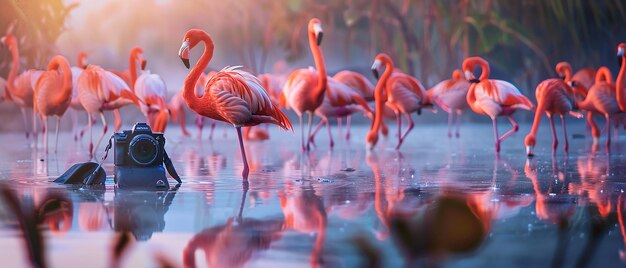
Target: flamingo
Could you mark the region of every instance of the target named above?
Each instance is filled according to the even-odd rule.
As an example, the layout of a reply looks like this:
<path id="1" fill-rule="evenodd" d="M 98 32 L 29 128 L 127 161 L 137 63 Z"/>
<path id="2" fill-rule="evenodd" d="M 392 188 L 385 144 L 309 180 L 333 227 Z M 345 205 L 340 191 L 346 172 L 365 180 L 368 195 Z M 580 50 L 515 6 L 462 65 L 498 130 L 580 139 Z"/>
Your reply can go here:
<path id="1" fill-rule="evenodd" d="M 328 131 L 330 147 L 333 148 L 334 144 L 328 117 L 334 117 L 338 119 L 349 116 L 357 112 L 366 112 L 369 118 L 373 118 L 371 110 L 365 99 L 355 92 L 351 88 L 344 84 L 339 82 L 328 76 L 326 95 L 321 105 L 315 110 L 315 114 L 322 118 L 309 138 L 309 142 L 313 142 L 314 136 L 324 123 Z"/>
<path id="2" fill-rule="evenodd" d="M 564 139 L 564 150 L 567 154 L 569 148 L 568 143 L 564 114 L 569 114 L 577 118 L 582 118 L 582 114 L 573 111 L 576 107 L 576 102 L 585 97 L 585 92 L 575 91 L 575 88 L 570 87 L 564 80 L 555 78 L 545 80 L 538 85 L 535 93 L 537 101 L 537 106 L 532 127 L 525 139 L 526 152 L 528 156 L 534 156 L 533 152 L 536 142 L 536 135 L 542 115 L 544 111 L 550 122 L 553 140 L 552 148 L 554 152 L 558 145 L 558 140 L 555 129 L 553 115 L 558 115 L 561 120 Z M 557 71 L 558 73 L 558 64 Z"/>
<path id="3" fill-rule="evenodd" d="M 621 113 L 626 112 L 626 94 L 624 86 L 624 81 L 626 73 L 626 57 L 624 52 L 626 49 L 626 44 L 620 43 L 617 48 L 617 54 L 620 59 L 621 67 L 615 85 L 612 84 L 612 78 L 610 72 L 607 68 L 600 68 L 596 74 L 595 84 L 590 89 L 585 99 L 577 104 L 580 108 L 588 111 L 587 120 L 591 126 L 592 130 L 593 143 L 594 147 L 598 143 L 600 135 L 600 130 L 592 118 L 592 114 L 596 113 L 604 115 L 606 120 L 607 137 L 606 146 L 608 151 L 610 147 L 611 138 L 610 129 L 611 118 Z"/>
<path id="4" fill-rule="evenodd" d="M 576 81 L 583 85 L 585 88 L 590 89 L 593 84 L 595 80 L 594 77 L 595 79 L 596 70 L 593 68 L 584 68 L 579 70 L 572 76 L 572 80 Z"/>
<path id="5" fill-rule="evenodd" d="M 464 60 L 462 67 L 466 77 L 472 84 L 468 93 L 466 99 L 470 107 L 475 113 L 488 115 L 492 119 L 495 142 L 495 151 L 499 154 L 501 142 L 514 133 L 518 131 L 519 127 L 516 121 L 512 118 L 512 114 L 518 109 L 532 110 L 534 106 L 531 101 L 522 94 L 515 86 L 508 82 L 501 80 L 489 79 L 490 70 L 488 62 L 482 58 L 478 57 L 469 57 Z M 511 124 L 513 128 L 501 136 L 498 133 L 496 118 L 499 116 L 506 116 Z M 481 67 L 482 73 L 478 79 L 474 78 L 472 73 L 477 66 Z"/>
<path id="6" fill-rule="evenodd" d="M 283 88 L 283 92 L 287 109 L 293 109 L 299 117 L 301 133 L 301 147 L 303 151 L 310 150 L 309 139 L 311 132 L 313 113 L 322 103 L 324 99 L 324 94 L 327 88 L 327 76 L 323 53 L 320 47 L 323 35 L 323 30 L 319 19 L 313 17 L 308 24 L 308 36 L 309 44 L 316 66 L 316 70 L 308 68 L 298 69 L 291 74 Z M 308 130 L 306 143 L 305 147 L 305 138 L 302 114 L 308 113 Z"/>
<path id="7" fill-rule="evenodd" d="M 190 72 L 184 81 L 183 97 L 189 108 L 200 115 L 232 124 L 236 128 L 244 167 L 242 173 L 242 177 L 247 180 L 249 172 L 241 130 L 241 126 L 253 126 L 262 123 L 270 123 L 275 124 L 286 130 L 293 129 L 290 121 L 270 99 L 265 90 L 259 85 L 259 81 L 251 74 L 233 67 L 226 67 L 212 76 L 205 86 L 205 91 L 202 97 L 197 96 L 194 89 L 202 71 L 209 63 L 213 55 L 214 45 L 210 36 L 204 31 L 197 29 L 190 29 L 185 35 L 179 53 L 181 59 L 187 68 L 189 68 L 189 51 L 200 42 L 204 42 L 205 48 L 203 54 L 196 65 Z"/>
<path id="8" fill-rule="evenodd" d="M 73 92 L 70 107 L 74 111 L 73 115 L 74 135 L 74 141 L 78 140 L 79 136 L 82 137 L 86 128 L 86 126 L 80 130 L 80 135 L 77 130 L 78 121 L 77 123 L 76 113 L 80 111 L 85 111 L 80 102 L 77 89 L 78 78 L 83 71 L 88 66 L 87 59 L 87 53 L 83 51 L 79 52 L 77 60 L 77 66 L 71 67 L 72 79 Z M 87 119 L 93 121 L 93 118 L 89 118 Z"/>
<path id="9" fill-rule="evenodd" d="M 82 105 L 87 113 L 90 119 L 93 113 L 99 113 L 103 126 L 103 131 L 95 146 L 92 139 L 92 132 L 93 122 L 89 119 L 90 144 L 89 149 L 90 157 L 93 157 L 94 150 L 97 148 L 108 129 L 108 125 L 104 116 L 104 110 L 114 110 L 126 105 L 133 104 L 139 106 L 139 100 L 130 89 L 130 88 L 123 79 L 109 71 L 105 70 L 99 66 L 95 65 L 89 65 L 81 74 L 78 79 L 78 96 Z"/>
<path id="10" fill-rule="evenodd" d="M 462 71 L 457 69 L 453 73 L 451 79 L 442 81 L 430 89 L 426 92 L 427 96 L 431 100 L 441 108 L 448 113 L 448 137 L 452 138 L 452 133 L 451 129 L 455 113 L 456 115 L 456 129 L 455 136 L 460 138 L 460 117 L 464 111 L 468 109 L 469 107 L 466 100 L 466 96 L 471 84 L 467 80 L 463 79 L 463 75 Z"/>
<path id="11" fill-rule="evenodd" d="M 73 87 L 72 82 L 72 72 L 69 63 L 65 57 L 58 55 L 51 59 L 48 66 L 47 71 L 43 72 L 37 81 L 34 92 L 34 111 L 39 113 L 44 122 L 45 128 L 44 138 L 45 152 L 48 153 L 48 137 L 47 116 L 56 116 L 57 121 L 55 139 L 55 152 L 57 152 L 58 146 L 58 136 L 60 120 L 71 104 Z"/>
<path id="12" fill-rule="evenodd" d="M 167 90 L 165 83 L 159 75 L 151 73 L 150 71 L 145 69 L 147 61 L 143 57 L 143 49 L 136 47 L 131 50 L 129 61 L 129 67 L 132 86 L 132 90 L 141 101 L 140 109 L 146 118 L 153 131 L 158 132 L 164 132 L 169 118 L 169 113 L 166 100 Z M 141 75 L 137 76 L 136 63 L 140 62 L 142 71 Z"/>
<path id="13" fill-rule="evenodd" d="M 428 99 L 423 85 L 416 79 L 395 69 L 391 59 L 385 52 L 377 55 L 371 68 L 375 77 L 378 77 L 381 66 L 385 66 L 385 70 L 377 84 L 375 90 L 376 112 L 374 122 L 366 138 L 367 144 L 369 148 L 373 148 L 376 144 L 378 140 L 378 133 L 382 120 L 383 103 L 395 111 L 398 126 L 398 143 L 395 150 L 399 149 L 408 134 L 413 129 L 414 125 L 409 113 L 416 112 L 421 115 L 421 109 L 432 105 Z M 401 128 L 402 122 L 402 115 L 408 120 L 409 124 L 408 129 L 402 134 Z"/>
<path id="14" fill-rule="evenodd" d="M 345 70 L 339 72 L 333 76 L 333 79 L 344 84 L 352 89 L 367 101 L 374 101 L 374 86 L 366 77 L 359 73 L 351 71 Z M 350 139 L 350 135 L 351 115 L 348 115 L 346 119 L 346 139 L 349 140 Z M 341 123 L 341 118 L 337 118 L 338 121 L 339 127 Z"/>
<path id="15" fill-rule="evenodd" d="M 11 34 L 6 34 L 0 41 L 7 46 L 11 53 L 12 63 L 10 71 L 7 80 L 5 96 L 6 100 L 12 101 L 20 107 L 20 108 L 25 126 L 25 133 L 27 138 L 29 138 L 28 122 L 27 121 L 26 108 L 33 108 L 33 103 L 34 85 L 42 72 L 42 71 L 31 69 L 25 71 L 19 75 L 17 75 L 19 68 L 19 56 L 18 43 L 16 37 Z M 33 129 L 33 134 L 35 134 L 36 129 Z M 33 115 L 35 114 L 33 110 Z"/>
<path id="16" fill-rule="evenodd" d="M 282 87 L 284 83 L 279 76 L 270 73 L 267 73 L 256 76 L 260 82 L 261 86 L 265 89 L 273 103 L 280 108 L 284 108 L 285 104 L 284 98 L 281 98 L 282 94 Z M 253 127 L 248 127 L 244 129 L 243 138 L 249 140 L 265 140 L 269 139 L 269 133 L 267 129 L 261 129 Z"/>

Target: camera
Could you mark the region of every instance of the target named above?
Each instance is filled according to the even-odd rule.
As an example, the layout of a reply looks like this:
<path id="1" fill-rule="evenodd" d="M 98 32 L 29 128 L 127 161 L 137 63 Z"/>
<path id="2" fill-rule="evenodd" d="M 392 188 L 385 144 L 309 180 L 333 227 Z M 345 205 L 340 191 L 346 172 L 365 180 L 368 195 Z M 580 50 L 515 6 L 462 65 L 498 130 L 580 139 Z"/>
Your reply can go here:
<path id="1" fill-rule="evenodd" d="M 168 188 L 169 184 L 165 174 L 165 167 L 173 178 L 180 182 L 180 180 L 164 148 L 165 144 L 165 139 L 163 133 L 153 133 L 150 127 L 145 123 L 136 123 L 131 130 L 127 130 L 114 134 L 114 154 L 115 174 L 114 179 L 118 188 Z"/>

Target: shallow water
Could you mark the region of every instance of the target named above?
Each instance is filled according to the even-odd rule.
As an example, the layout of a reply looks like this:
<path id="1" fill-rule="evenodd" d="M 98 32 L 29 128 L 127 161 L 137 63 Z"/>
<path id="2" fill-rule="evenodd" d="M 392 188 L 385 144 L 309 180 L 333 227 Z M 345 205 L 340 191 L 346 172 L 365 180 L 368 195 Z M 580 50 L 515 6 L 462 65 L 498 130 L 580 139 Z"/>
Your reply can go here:
<path id="1" fill-rule="evenodd" d="M 0 153 L 0 178 L 18 197 L 25 212 L 43 208 L 51 196 L 62 201 L 60 208 L 43 215 L 40 227 L 44 241 L 45 260 L 53 267 L 100 267 L 110 265 L 116 231 L 129 231 L 133 238 L 121 261 L 124 267 L 158 266 L 162 258 L 178 266 L 188 265 L 225 267 L 248 266 L 304 267 L 317 264 L 330 267 L 352 267 L 379 261 L 385 268 L 406 263 L 472 267 L 499 266 L 533 267 L 550 265 L 616 267 L 625 264 L 624 194 L 626 168 L 624 140 L 615 139 L 609 155 L 602 144 L 594 153 L 582 124 L 570 126 L 570 153 L 565 155 L 560 144 L 555 156 L 551 152 L 551 138 L 547 124 L 540 129 L 535 158 L 527 160 L 522 142 L 529 125 L 521 125 L 521 131 L 504 142 L 498 158 L 494 153 L 491 124 L 463 125 L 461 138 L 448 139 L 445 125 L 417 125 L 399 152 L 394 150 L 396 138 L 382 139 L 373 151 L 366 150 L 364 143 L 366 127 L 353 127 L 351 140 L 346 142 L 334 131 L 336 147 L 329 151 L 325 130 L 316 138 L 317 146 L 308 154 L 300 154 L 299 132 L 294 135 L 271 128 L 271 140 L 263 142 L 248 142 L 246 146 L 251 170 L 248 187 L 244 187 L 240 175 L 242 164 L 234 129 L 226 127 L 216 129 L 214 139 L 183 138 L 176 127 L 168 128 L 166 148 L 183 180 L 181 187 L 166 192 L 116 191 L 109 177 L 105 190 L 91 190 L 59 185 L 49 182 L 74 163 L 87 160 L 87 141 L 74 143 L 69 132 L 62 134 L 59 153 L 41 154 L 42 149 L 34 150 L 21 133 L 0 133 L 4 145 Z M 18 223 L 3 201 L 0 207 L 0 253 L 4 267 L 28 266 L 28 256 Z M 408 221 L 410 240 L 420 246 L 406 248 L 400 238 L 409 236 L 397 226 Z M 109 175 L 113 173 L 112 159 L 103 164 Z"/>

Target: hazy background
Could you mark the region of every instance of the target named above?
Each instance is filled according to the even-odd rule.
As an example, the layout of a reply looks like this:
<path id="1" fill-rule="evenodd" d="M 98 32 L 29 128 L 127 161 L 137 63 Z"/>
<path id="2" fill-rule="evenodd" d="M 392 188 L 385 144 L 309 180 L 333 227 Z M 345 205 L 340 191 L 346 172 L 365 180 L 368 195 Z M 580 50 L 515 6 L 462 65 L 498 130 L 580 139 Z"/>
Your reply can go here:
<path id="1" fill-rule="evenodd" d="M 305 37 L 307 20 L 314 16 L 322 19 L 325 32 L 323 46 L 330 74 L 343 69 L 361 71 L 373 80 L 368 70 L 375 55 L 380 52 L 389 53 L 401 69 L 414 75 L 428 87 L 449 76 L 466 56 L 481 55 L 490 61 L 493 77 L 511 81 L 534 100 L 534 88 L 543 79 L 555 76 L 553 69 L 557 61 L 566 60 L 576 69 L 588 66 L 607 66 L 616 72 L 615 46 L 626 39 L 626 4 L 619 0 L 524 0 L 516 1 L 494 0 L 473 1 L 463 0 L 327 0 L 323 1 L 291 0 L 180 1 L 162 0 L 121 0 L 99 1 L 53 0 L 0 0 L 0 34 L 15 23 L 11 31 L 20 38 L 22 68 L 44 68 L 52 55 L 63 54 L 74 64 L 79 51 L 88 51 L 90 64 L 97 64 L 110 69 L 124 70 L 128 68 L 128 55 L 131 48 L 139 46 L 144 49 L 149 69 L 163 77 L 171 94 L 179 89 L 188 71 L 179 60 L 177 53 L 185 31 L 191 28 L 203 29 L 212 35 L 216 45 L 215 56 L 209 67 L 217 70 L 229 65 L 242 65 L 254 73 L 271 72 L 276 65 L 292 68 L 314 65 Z M 0 45 L 0 77 L 7 77 L 11 55 Z M 13 115 L 17 111 L 12 103 L 2 103 L 0 109 L 2 115 Z M 197 48 L 192 53 L 192 62 L 198 59 L 203 48 Z M 21 127 L 19 120 L 10 120 L 8 126 Z M 132 109 L 126 109 L 129 116 L 139 115 Z M 432 120 L 438 120 L 444 115 L 438 115 Z"/>

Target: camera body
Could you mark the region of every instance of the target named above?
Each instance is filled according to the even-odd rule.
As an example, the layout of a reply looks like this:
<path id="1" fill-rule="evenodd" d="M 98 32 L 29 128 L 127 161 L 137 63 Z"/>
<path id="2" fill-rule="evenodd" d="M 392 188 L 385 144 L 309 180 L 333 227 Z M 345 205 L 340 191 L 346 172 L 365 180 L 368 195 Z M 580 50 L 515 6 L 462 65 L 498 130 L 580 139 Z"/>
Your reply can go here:
<path id="1" fill-rule="evenodd" d="M 145 123 L 136 123 L 131 130 L 127 130 L 114 134 L 114 153 L 115 175 L 114 179 L 118 188 L 168 188 L 169 186 L 165 173 L 164 162 L 165 152 L 164 148 L 165 144 L 165 139 L 163 133 L 153 133 L 150 127 Z"/>

